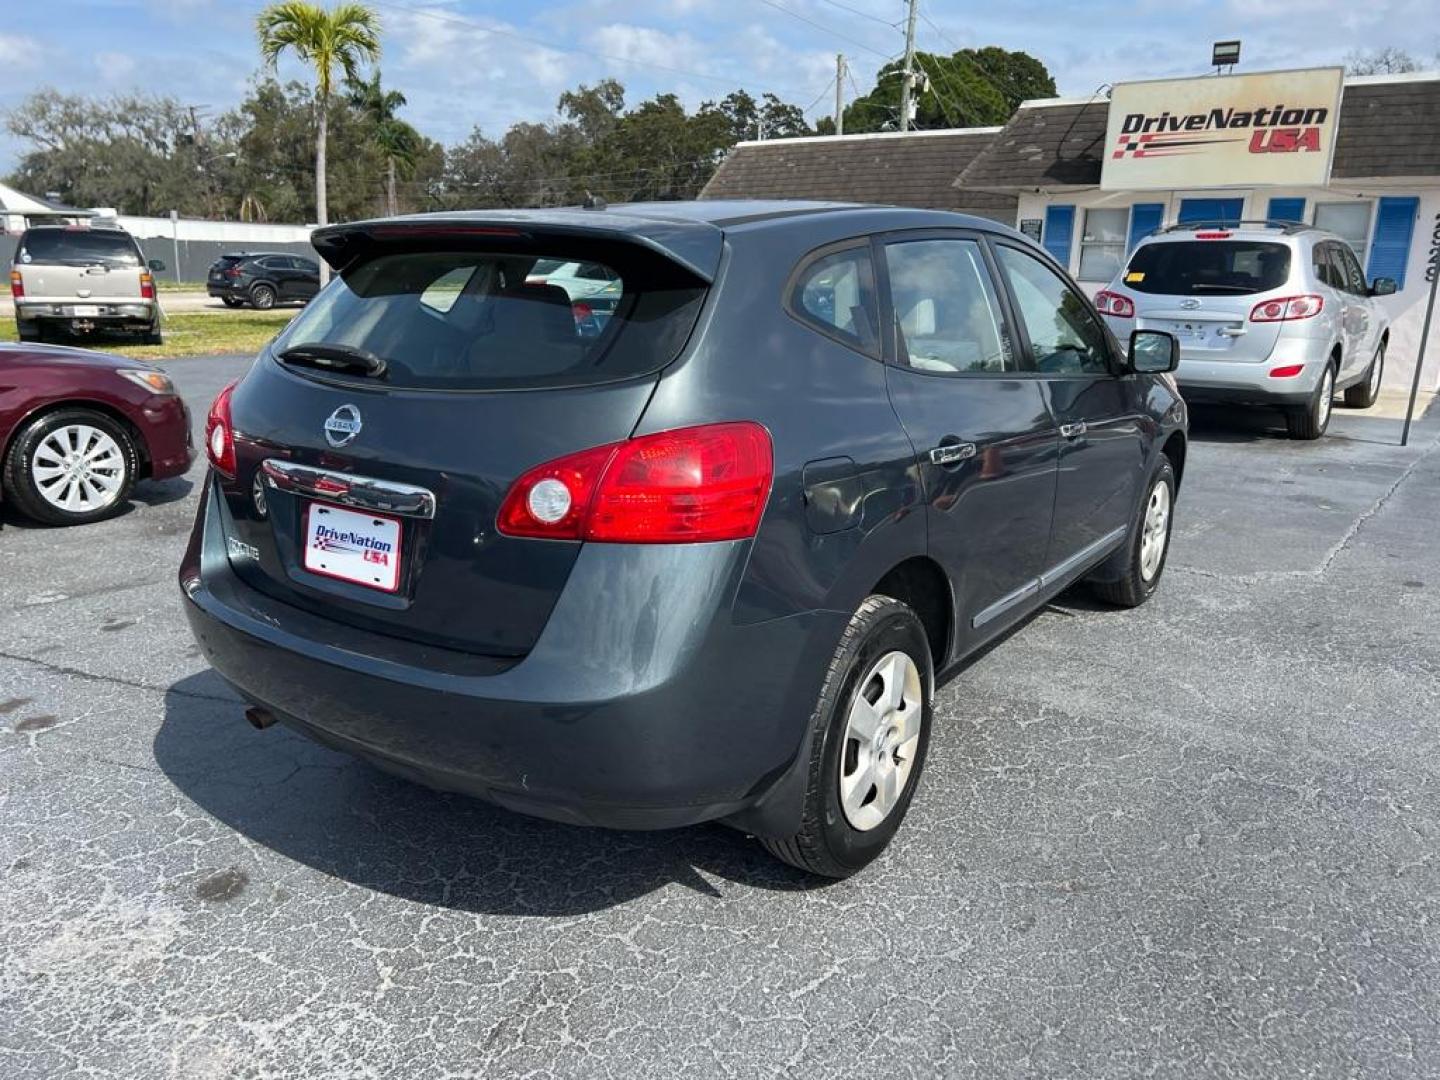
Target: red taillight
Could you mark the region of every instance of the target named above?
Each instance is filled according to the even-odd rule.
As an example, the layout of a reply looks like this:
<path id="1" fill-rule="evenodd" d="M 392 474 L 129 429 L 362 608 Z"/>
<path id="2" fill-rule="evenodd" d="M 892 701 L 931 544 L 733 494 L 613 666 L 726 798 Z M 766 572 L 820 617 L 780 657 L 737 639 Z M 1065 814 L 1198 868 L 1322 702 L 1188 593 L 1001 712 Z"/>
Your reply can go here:
<path id="1" fill-rule="evenodd" d="M 223 388 L 214 400 L 207 415 L 205 441 L 207 456 L 214 469 L 229 478 L 234 478 L 236 474 L 236 458 L 233 428 L 231 418 L 231 396 L 236 383 L 232 382 Z"/>
<path id="2" fill-rule="evenodd" d="M 25 295 L 23 279 L 20 271 L 13 269 L 10 273 L 10 286 L 13 299 L 23 299 Z"/>
<path id="3" fill-rule="evenodd" d="M 1122 294 L 1105 290 L 1097 293 L 1094 301 L 1095 306 L 1100 313 L 1122 318 L 1133 318 L 1135 313 L 1134 303 L 1130 298 Z"/>
<path id="4" fill-rule="evenodd" d="M 753 422 L 733 422 L 673 430 L 582 451 L 529 470 L 514 483 L 501 506 L 497 523 L 500 532 L 512 536 L 622 543 L 676 543 L 739 539 L 754 536 L 768 498 L 773 474 L 772 444 L 766 428 Z"/>
<path id="5" fill-rule="evenodd" d="M 1298 376 L 1304 369 L 1304 364 L 1296 364 L 1283 366 L 1272 369 L 1269 373 L 1269 377 L 1276 378 L 1288 378 Z"/>
<path id="6" fill-rule="evenodd" d="M 148 272 L 142 272 L 140 275 L 140 288 L 141 298 L 151 300 L 155 299 L 156 294 L 153 276 Z"/>
<path id="7" fill-rule="evenodd" d="M 1323 309 L 1323 299 L 1320 295 L 1308 294 L 1265 301 L 1255 305 L 1250 314 L 1250 321 L 1261 323 L 1307 319 L 1318 315 Z"/>
<path id="8" fill-rule="evenodd" d="M 238 278 L 243 274 L 241 269 L 237 264 L 224 270 L 225 277 L 234 278 Z"/>
<path id="9" fill-rule="evenodd" d="M 1194 234 L 1195 238 L 1203 240 L 1222 239 L 1227 239 L 1231 237 L 1232 233 L 1228 231 L 1201 231 Z"/>

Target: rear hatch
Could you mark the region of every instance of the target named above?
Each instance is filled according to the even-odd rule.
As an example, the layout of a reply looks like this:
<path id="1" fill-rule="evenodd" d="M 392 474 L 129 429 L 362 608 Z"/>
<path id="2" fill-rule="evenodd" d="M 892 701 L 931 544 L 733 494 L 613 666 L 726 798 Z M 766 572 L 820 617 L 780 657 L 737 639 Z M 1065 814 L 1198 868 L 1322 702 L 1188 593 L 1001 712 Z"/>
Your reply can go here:
<path id="1" fill-rule="evenodd" d="M 239 272 L 231 273 L 248 257 L 241 254 L 227 254 L 220 257 L 209 268 L 207 276 L 208 283 L 219 285 L 227 284 L 239 276 Z"/>
<path id="2" fill-rule="evenodd" d="M 1138 328 L 1164 330 L 1178 337 L 1183 355 L 1197 360 L 1260 363 L 1268 359 L 1277 342 L 1282 322 L 1251 323 L 1248 316 L 1258 302 L 1283 293 L 1291 272 L 1291 250 L 1288 244 L 1270 241 L 1233 239 L 1228 231 L 1216 230 L 1214 237 L 1153 242 L 1137 248 L 1120 282 L 1134 295 Z"/>
<path id="3" fill-rule="evenodd" d="M 318 234 L 317 244 L 339 275 L 262 355 L 230 399 L 237 458 L 234 480 L 223 480 L 232 565 L 244 580 L 270 596 L 368 630 L 437 646 L 494 656 L 521 656 L 533 645 L 566 581 L 580 543 L 508 537 L 497 532 L 496 513 L 511 483 L 533 466 L 575 451 L 623 440 L 633 433 L 664 365 L 679 355 L 695 325 L 720 250 L 718 229 L 708 247 L 714 258 L 703 271 L 672 251 L 623 233 L 591 235 L 530 225 L 464 233 L 444 226 L 390 224 Z M 562 287 L 526 281 L 538 258 L 592 260 L 612 269 L 621 286 L 616 310 L 596 334 Z"/>
<path id="4" fill-rule="evenodd" d="M 20 270 L 27 299 L 75 302 L 96 299 L 116 299 L 137 300 L 141 298 L 141 275 L 145 272 L 136 243 L 129 234 L 118 230 L 73 227 L 32 229 L 26 232 L 16 253 L 16 268 Z"/>

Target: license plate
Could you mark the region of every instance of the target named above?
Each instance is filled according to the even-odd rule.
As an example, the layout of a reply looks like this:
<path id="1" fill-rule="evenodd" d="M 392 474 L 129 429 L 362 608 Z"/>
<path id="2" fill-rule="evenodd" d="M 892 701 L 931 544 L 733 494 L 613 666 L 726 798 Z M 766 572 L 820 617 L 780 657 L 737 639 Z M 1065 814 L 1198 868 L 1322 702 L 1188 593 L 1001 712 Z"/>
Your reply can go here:
<path id="1" fill-rule="evenodd" d="M 94 317 L 100 315 L 100 307 L 96 305 L 74 305 L 72 314 L 76 317 Z"/>
<path id="2" fill-rule="evenodd" d="M 396 518 L 356 511 L 322 503 L 308 503 L 305 514 L 303 567 L 309 572 L 387 592 L 395 592 L 399 589 L 402 530 L 402 523 Z"/>

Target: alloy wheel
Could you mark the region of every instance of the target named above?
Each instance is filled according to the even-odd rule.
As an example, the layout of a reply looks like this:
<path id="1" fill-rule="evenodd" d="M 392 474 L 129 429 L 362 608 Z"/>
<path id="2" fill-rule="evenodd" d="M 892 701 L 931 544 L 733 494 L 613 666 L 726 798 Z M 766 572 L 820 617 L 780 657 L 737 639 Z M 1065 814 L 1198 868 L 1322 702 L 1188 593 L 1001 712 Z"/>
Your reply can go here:
<path id="1" fill-rule="evenodd" d="M 1327 367 L 1322 379 L 1319 395 L 1319 401 L 1317 417 L 1318 425 L 1322 429 L 1327 425 L 1333 404 L 1334 388 L 1334 374 L 1333 369 Z"/>
<path id="2" fill-rule="evenodd" d="M 1140 550 L 1140 569 L 1143 580 L 1149 582 L 1153 580 L 1160 567 L 1168 540 L 1171 496 L 1169 484 L 1158 482 L 1152 490 L 1147 505 L 1143 523 Z"/>
<path id="3" fill-rule="evenodd" d="M 31 457 L 31 474 L 39 494 L 54 508 L 73 514 L 86 514 L 108 507 L 116 501 L 125 484 L 127 467 L 124 453 L 114 437 L 99 428 L 84 424 L 70 424 L 52 431 L 38 444 Z"/>

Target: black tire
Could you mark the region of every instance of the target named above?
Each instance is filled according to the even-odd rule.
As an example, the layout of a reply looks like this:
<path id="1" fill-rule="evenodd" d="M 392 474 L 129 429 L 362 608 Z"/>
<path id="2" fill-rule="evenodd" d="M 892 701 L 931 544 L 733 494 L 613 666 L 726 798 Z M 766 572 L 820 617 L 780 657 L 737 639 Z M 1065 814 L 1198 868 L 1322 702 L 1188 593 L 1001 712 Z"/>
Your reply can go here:
<path id="1" fill-rule="evenodd" d="M 128 501 L 138 475 L 139 457 L 133 437 L 123 425 L 107 415 L 83 408 L 66 408 L 49 413 L 29 422 L 16 434 L 4 463 L 4 493 L 21 513 L 35 521 L 52 525 L 77 525 L 104 519 L 118 512 Z M 77 423 L 95 428 L 110 436 L 119 447 L 123 463 L 123 474 L 118 492 L 110 503 L 96 510 L 75 512 L 58 507 L 46 500 L 37 486 L 33 473 L 35 452 L 46 436 L 60 428 Z"/>
<path id="2" fill-rule="evenodd" d="M 258 310 L 270 310 L 275 306 L 277 295 L 273 287 L 264 283 L 258 283 L 250 289 L 250 300 L 253 307 Z"/>
<path id="3" fill-rule="evenodd" d="M 1332 411 L 1336 365 L 1332 362 L 1326 369 L 1310 400 L 1306 405 L 1291 409 L 1286 412 L 1287 427 L 1290 439 L 1309 441 L 1319 439 L 1327 429 Z"/>
<path id="4" fill-rule="evenodd" d="M 1167 561 L 1174 515 L 1176 484 L 1174 469 L 1169 459 L 1162 454 L 1152 474 L 1131 526 L 1131 534 L 1127 542 L 1126 555 L 1121 576 L 1112 580 L 1091 581 L 1092 591 L 1103 601 L 1120 607 L 1133 608 L 1143 604 L 1156 591 Z M 1166 512 L 1158 561 L 1147 577 L 1145 570 L 1145 551 L 1147 536 L 1147 518 L 1160 487 L 1166 488 Z"/>
<path id="5" fill-rule="evenodd" d="M 1374 405 L 1379 396 L 1380 387 L 1383 381 L 1386 346 L 1386 342 L 1382 340 L 1362 381 L 1344 391 L 1344 404 L 1349 408 L 1366 409 Z"/>
<path id="6" fill-rule="evenodd" d="M 228 308 L 237 308 L 242 306 L 243 301 L 237 298 L 229 296 L 224 296 L 220 298 L 223 304 Z"/>
<path id="7" fill-rule="evenodd" d="M 163 345 L 163 336 L 158 322 L 149 329 L 140 335 L 142 344 L 151 345 Z"/>
<path id="8" fill-rule="evenodd" d="M 903 821 L 923 770 L 932 719 L 933 673 L 929 643 L 922 623 L 910 606 L 888 596 L 872 595 L 861 604 L 844 632 L 828 670 L 811 720 L 811 749 L 800 829 L 789 838 L 761 840 L 768 851 L 779 859 L 814 875 L 842 879 L 862 869 L 884 850 Z M 847 720 L 856 695 L 869 688 L 859 685 L 881 659 L 898 650 L 908 656 L 919 674 L 919 731 L 900 795 L 881 822 L 863 830 L 852 826 L 841 803 L 841 755 L 848 753 Z M 900 760 L 898 747 L 890 752 L 888 740 L 882 750 Z"/>

